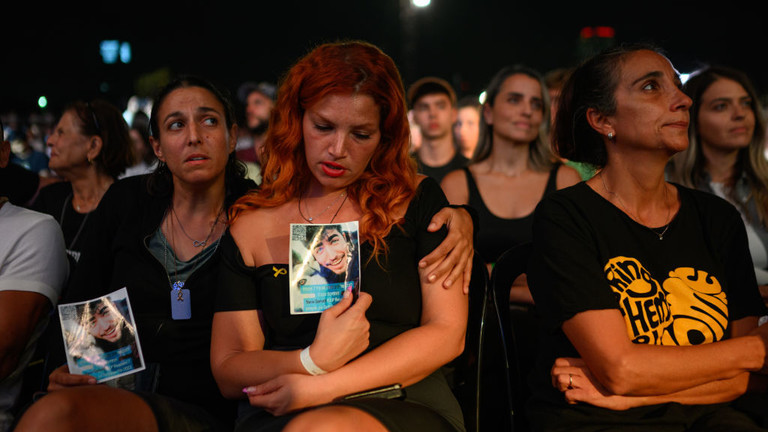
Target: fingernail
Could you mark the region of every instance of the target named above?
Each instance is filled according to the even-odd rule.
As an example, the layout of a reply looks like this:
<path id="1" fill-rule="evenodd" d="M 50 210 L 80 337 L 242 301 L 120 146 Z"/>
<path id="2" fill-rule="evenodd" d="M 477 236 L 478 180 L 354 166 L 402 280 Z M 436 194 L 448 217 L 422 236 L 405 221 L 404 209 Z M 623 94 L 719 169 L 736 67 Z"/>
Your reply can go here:
<path id="1" fill-rule="evenodd" d="M 253 387 L 245 387 L 242 389 L 243 393 L 249 394 L 252 390 L 253 392 Z"/>
<path id="2" fill-rule="evenodd" d="M 436 276 L 434 275 L 429 275 L 428 279 L 430 282 L 434 282 L 436 280 Z"/>
<path id="3" fill-rule="evenodd" d="M 419 267 L 424 268 L 428 265 L 427 264 L 425 261 L 420 261 L 419 263 Z"/>
<path id="4" fill-rule="evenodd" d="M 428 227 L 428 229 L 433 229 L 438 225 L 435 223 L 430 223 Z"/>
<path id="5" fill-rule="evenodd" d="M 452 285 L 452 280 L 448 279 L 446 279 L 444 283 L 444 286 L 449 287 Z"/>
<path id="6" fill-rule="evenodd" d="M 343 294 L 343 298 L 348 298 L 351 294 L 352 293 L 348 290 L 344 290 Z"/>

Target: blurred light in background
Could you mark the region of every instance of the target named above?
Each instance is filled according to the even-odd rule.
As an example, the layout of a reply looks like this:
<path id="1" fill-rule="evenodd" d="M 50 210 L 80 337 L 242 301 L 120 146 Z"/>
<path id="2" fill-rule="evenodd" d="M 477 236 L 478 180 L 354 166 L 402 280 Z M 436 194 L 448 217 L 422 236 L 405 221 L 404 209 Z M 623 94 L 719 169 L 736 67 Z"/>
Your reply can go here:
<path id="1" fill-rule="evenodd" d="M 101 40 L 99 48 L 103 63 L 108 64 L 115 64 L 119 58 L 121 63 L 127 64 L 130 63 L 132 56 L 131 45 L 127 42 L 121 42 L 117 40 Z"/>

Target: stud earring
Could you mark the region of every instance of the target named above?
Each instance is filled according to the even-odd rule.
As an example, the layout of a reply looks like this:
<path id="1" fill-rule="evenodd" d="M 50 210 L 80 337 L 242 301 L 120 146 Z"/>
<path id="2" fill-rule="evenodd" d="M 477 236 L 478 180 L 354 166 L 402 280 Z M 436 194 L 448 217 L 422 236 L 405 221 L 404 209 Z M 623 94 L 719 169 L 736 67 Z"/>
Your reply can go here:
<path id="1" fill-rule="evenodd" d="M 607 135 L 607 137 L 611 140 L 613 140 L 614 136 L 614 133 L 613 132 L 609 132 Z"/>

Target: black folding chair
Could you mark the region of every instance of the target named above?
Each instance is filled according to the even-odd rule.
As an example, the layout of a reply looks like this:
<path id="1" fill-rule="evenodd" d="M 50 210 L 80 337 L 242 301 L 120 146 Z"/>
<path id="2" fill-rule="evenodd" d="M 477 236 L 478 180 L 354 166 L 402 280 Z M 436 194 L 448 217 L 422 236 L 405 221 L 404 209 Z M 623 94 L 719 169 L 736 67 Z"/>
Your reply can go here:
<path id="1" fill-rule="evenodd" d="M 454 391 L 462 407 L 467 432 L 511 431 L 513 426 L 512 419 L 512 397 L 509 370 L 500 318 L 490 287 L 486 263 L 475 253 L 469 296 L 469 313 L 466 340 L 464 353 L 454 362 Z"/>
<path id="2" fill-rule="evenodd" d="M 520 306 L 511 311 L 509 299 L 510 289 L 514 281 L 521 275 L 526 273 L 527 265 L 532 249 L 532 243 L 525 243 L 511 248 L 501 255 L 495 264 L 489 282 L 491 295 L 501 328 L 503 343 L 508 364 L 510 393 L 513 418 L 513 428 L 519 431 L 524 431 L 529 429 L 524 413 L 524 406 L 528 393 L 527 384 L 525 378 L 529 370 L 535 351 L 535 342 L 538 331 L 535 321 L 534 311 L 525 306 Z"/>

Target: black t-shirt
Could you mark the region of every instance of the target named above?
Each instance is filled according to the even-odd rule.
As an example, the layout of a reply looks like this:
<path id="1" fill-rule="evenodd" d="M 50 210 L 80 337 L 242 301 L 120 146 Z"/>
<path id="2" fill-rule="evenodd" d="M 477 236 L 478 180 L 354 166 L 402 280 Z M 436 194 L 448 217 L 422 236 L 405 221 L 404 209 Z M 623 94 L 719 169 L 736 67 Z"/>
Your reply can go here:
<path id="1" fill-rule="evenodd" d="M 40 191 L 32 206 L 34 210 L 53 216 L 61 226 L 65 241 L 66 250 L 72 264 L 79 261 L 83 246 L 87 243 L 87 237 L 92 230 L 93 222 L 90 214 L 77 212 L 72 205 L 73 190 L 70 182 L 59 182 L 43 187 Z"/>
<path id="2" fill-rule="evenodd" d="M 444 165 L 436 167 L 429 166 L 423 163 L 418 157 L 416 158 L 418 166 L 418 172 L 434 179 L 439 184 L 445 175 L 454 170 L 462 168 L 468 164 L 469 160 L 457 151 L 451 161 Z"/>
<path id="3" fill-rule="evenodd" d="M 583 183 L 549 194 L 538 206 L 534 218 L 534 250 L 528 271 L 528 283 L 543 320 L 539 356 L 531 381 L 535 407 L 550 406 L 552 418 L 575 408 L 566 404 L 561 393 L 552 387 L 549 372 L 555 358 L 580 356 L 561 330 L 561 324 L 580 312 L 591 310 L 619 309 L 624 317 L 629 337 L 633 342 L 663 345 L 691 345 L 715 342 L 727 338 L 729 322 L 749 316 L 763 316 L 765 308 L 758 291 L 747 244 L 746 232 L 741 218 L 734 207 L 716 196 L 678 186 L 681 206 L 661 241 L 658 234 L 664 229 L 652 230 L 636 222 Z M 578 409 L 600 419 L 605 410 L 579 403 Z M 647 415 L 652 406 L 624 412 L 626 416 Z"/>

